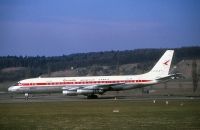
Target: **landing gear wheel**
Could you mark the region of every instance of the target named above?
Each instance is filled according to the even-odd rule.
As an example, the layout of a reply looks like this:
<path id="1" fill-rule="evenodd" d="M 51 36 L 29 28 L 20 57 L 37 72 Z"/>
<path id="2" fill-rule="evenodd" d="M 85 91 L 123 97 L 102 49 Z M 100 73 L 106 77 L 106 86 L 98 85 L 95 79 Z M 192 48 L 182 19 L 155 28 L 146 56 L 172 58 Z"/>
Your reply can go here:
<path id="1" fill-rule="evenodd" d="M 97 99 L 99 97 L 96 95 L 89 95 L 88 94 L 87 99 Z"/>
<path id="2" fill-rule="evenodd" d="M 25 100 L 28 100 L 29 96 L 29 94 L 27 93 L 25 93 Z"/>

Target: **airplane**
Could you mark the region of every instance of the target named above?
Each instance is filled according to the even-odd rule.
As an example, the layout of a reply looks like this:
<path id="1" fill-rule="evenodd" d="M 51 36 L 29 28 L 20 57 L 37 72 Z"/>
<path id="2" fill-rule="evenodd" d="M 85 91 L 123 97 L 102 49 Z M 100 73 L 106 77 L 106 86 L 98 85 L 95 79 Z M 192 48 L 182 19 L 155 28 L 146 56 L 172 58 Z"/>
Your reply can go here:
<path id="1" fill-rule="evenodd" d="M 8 88 L 9 93 L 24 93 L 27 97 L 28 93 L 41 92 L 59 92 L 69 96 L 85 95 L 88 99 L 93 98 L 97 98 L 99 97 L 96 95 L 101 95 L 108 91 L 117 91 L 133 89 L 144 87 L 161 83 L 166 82 L 172 79 L 174 79 L 180 74 L 169 74 L 169 72 L 174 52 L 174 50 L 166 50 L 166 51 L 163 55 L 155 65 L 149 72 L 143 74 L 135 75 L 130 75 L 108 76 L 96 76 L 74 77 L 62 77 L 36 78 L 25 79 L 18 82 L 14 85 Z"/>

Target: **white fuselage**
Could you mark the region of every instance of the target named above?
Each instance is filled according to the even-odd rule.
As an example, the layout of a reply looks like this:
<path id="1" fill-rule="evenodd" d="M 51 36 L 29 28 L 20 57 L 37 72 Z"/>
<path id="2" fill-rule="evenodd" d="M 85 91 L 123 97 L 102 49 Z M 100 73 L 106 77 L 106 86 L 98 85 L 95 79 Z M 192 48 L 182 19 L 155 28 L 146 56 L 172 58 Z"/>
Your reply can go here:
<path id="1" fill-rule="evenodd" d="M 18 92 L 22 93 L 31 92 L 59 92 L 63 90 L 63 86 L 66 90 L 66 88 L 70 88 L 84 86 L 107 85 L 113 85 L 112 88 L 112 90 L 125 90 L 134 88 L 139 87 L 155 84 L 157 83 L 157 81 L 148 77 L 143 76 L 145 75 L 128 75 L 126 76 L 98 76 L 78 77 L 65 77 L 45 78 L 35 78 L 27 79 L 19 81 L 16 85 L 9 88 L 9 91 L 12 92 Z"/>

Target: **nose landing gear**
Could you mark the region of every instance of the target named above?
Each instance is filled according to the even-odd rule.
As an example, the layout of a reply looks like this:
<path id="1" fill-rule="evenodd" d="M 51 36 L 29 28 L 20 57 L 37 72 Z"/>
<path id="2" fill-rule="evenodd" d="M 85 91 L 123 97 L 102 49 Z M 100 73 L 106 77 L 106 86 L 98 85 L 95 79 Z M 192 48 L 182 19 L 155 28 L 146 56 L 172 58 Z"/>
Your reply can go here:
<path id="1" fill-rule="evenodd" d="M 29 96 L 29 94 L 27 93 L 25 93 L 25 100 L 28 100 Z"/>

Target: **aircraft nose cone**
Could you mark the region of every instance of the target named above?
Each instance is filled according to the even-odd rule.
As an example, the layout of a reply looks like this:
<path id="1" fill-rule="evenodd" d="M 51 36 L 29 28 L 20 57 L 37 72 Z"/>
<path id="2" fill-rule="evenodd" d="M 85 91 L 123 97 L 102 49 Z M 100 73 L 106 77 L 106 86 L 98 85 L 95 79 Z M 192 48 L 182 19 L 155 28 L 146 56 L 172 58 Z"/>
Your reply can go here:
<path id="1" fill-rule="evenodd" d="M 12 92 L 16 91 L 16 87 L 14 86 L 12 86 L 8 88 L 8 92 Z"/>
<path id="2" fill-rule="evenodd" d="M 12 89 L 12 86 L 8 88 L 8 91 L 10 92 L 14 91 Z"/>

